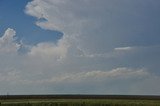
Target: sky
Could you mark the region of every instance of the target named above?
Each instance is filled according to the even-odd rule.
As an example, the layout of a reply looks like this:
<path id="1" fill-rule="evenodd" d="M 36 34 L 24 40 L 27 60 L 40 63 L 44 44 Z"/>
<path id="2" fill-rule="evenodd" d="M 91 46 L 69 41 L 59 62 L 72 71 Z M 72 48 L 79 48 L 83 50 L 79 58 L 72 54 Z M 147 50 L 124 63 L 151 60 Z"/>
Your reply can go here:
<path id="1" fill-rule="evenodd" d="M 0 0 L 0 79 L 0 95 L 11 94 L 11 95 L 18 94 L 110 94 L 133 95 L 160 95 L 160 45 L 160 0 L 140 0 L 136 1 L 132 0 Z"/>

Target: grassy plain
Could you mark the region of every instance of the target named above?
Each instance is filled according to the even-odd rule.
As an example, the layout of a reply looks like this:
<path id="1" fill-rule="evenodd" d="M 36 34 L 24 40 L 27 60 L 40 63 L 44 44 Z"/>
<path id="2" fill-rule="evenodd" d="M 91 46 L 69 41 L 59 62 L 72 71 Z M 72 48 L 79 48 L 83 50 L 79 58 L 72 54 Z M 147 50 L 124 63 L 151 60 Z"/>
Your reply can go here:
<path id="1" fill-rule="evenodd" d="M 160 100 L 135 100 L 119 99 L 15 99 L 13 100 L 0 100 L 0 106 L 160 106 Z"/>

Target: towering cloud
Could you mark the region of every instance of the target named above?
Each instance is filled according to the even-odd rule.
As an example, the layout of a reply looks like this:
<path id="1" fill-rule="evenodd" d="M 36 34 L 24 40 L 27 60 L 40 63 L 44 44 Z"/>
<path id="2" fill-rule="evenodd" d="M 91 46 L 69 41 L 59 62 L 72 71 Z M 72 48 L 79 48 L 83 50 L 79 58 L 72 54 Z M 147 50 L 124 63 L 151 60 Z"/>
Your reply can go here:
<path id="1" fill-rule="evenodd" d="M 0 53 L 4 52 L 5 53 L 10 53 L 17 52 L 20 47 L 20 46 L 16 41 L 15 34 L 16 34 L 15 30 L 14 30 L 10 28 L 9 28 L 5 31 L 4 35 L 0 38 Z"/>

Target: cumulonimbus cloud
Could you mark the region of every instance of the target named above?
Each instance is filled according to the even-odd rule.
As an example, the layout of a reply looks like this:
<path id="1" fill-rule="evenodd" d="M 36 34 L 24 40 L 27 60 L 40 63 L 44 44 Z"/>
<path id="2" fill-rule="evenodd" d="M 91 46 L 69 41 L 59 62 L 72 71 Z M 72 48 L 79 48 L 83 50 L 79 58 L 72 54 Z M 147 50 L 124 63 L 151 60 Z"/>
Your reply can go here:
<path id="1" fill-rule="evenodd" d="M 35 45 L 25 45 L 23 42 L 19 43 L 16 39 L 15 31 L 12 29 L 7 29 L 4 35 L 0 39 L 0 59 L 4 61 L 0 62 L 1 69 L 0 72 L 0 84 L 5 86 L 7 88 L 15 88 L 15 90 L 11 90 L 11 92 L 22 93 L 76 93 L 116 93 L 137 94 L 136 90 L 131 89 L 132 85 L 143 90 L 141 85 L 152 85 L 151 83 L 157 82 L 154 86 L 155 88 L 158 83 L 155 79 L 159 80 L 159 76 L 155 74 L 159 66 L 159 55 L 160 51 L 159 46 L 154 46 L 153 43 L 146 43 L 147 41 L 142 42 L 139 38 L 139 33 L 143 34 L 143 38 L 150 36 L 148 32 L 149 26 L 153 24 L 148 22 L 152 16 L 151 14 L 156 13 L 154 8 L 147 8 L 148 5 L 152 7 L 150 4 L 157 4 L 154 2 L 151 3 L 142 1 L 110 0 L 37 0 L 33 0 L 27 4 L 24 12 L 29 15 L 37 18 L 36 25 L 40 28 L 54 31 L 57 30 L 63 33 L 63 37 L 56 42 L 40 42 Z M 21 55 L 18 54 L 18 50 L 22 47 L 28 47 L 26 53 Z M 11 56 L 5 53 L 17 53 Z M 150 94 L 155 92 L 150 88 Z M 146 78 L 150 79 L 148 83 Z M 6 92 L 5 88 L 2 92 Z M 153 11 L 150 13 L 147 11 Z M 143 19 L 147 17 L 147 20 Z M 145 92 L 147 95 L 147 89 Z"/>

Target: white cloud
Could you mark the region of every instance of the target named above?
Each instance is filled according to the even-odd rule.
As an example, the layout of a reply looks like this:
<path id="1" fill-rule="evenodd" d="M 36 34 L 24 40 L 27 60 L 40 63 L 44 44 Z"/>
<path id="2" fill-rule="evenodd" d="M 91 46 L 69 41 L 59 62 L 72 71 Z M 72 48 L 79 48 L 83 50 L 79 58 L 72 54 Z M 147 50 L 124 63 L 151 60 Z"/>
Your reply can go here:
<path id="1" fill-rule="evenodd" d="M 16 40 L 15 36 L 16 34 L 15 30 L 14 30 L 10 28 L 9 28 L 5 31 L 4 35 L 0 38 L 0 53 L 12 53 L 10 54 L 15 53 L 16 53 L 20 47 L 20 44 L 17 43 Z"/>
<path id="2" fill-rule="evenodd" d="M 117 47 L 119 48 L 115 48 L 114 50 L 119 51 L 127 51 L 135 49 L 132 47 Z"/>
<path id="3" fill-rule="evenodd" d="M 55 90 L 51 90 L 51 92 L 68 93 L 86 93 L 105 94 L 103 93 L 112 94 L 119 93 L 132 94 L 130 90 L 130 86 L 138 82 L 141 83 L 141 81 L 142 81 L 148 78 L 148 76 L 150 76 L 152 75 L 145 70 L 143 69 L 134 69 L 123 67 L 122 68 L 118 68 L 107 71 L 98 70 L 96 71 L 91 71 L 73 72 L 67 73 L 63 72 L 63 73 L 57 76 L 51 76 L 50 78 L 35 80 L 30 80 L 26 81 L 31 83 L 29 84 L 40 85 L 45 85 L 46 83 L 46 88 L 50 87 L 54 89 Z M 124 92 L 123 90 L 120 90 L 124 88 Z M 115 89 L 119 89 L 118 91 Z"/>
<path id="4" fill-rule="evenodd" d="M 53 43 L 49 42 L 42 43 L 38 43 L 37 45 L 32 47 L 30 51 L 29 53 L 28 51 L 28 55 L 32 57 L 36 57 L 41 58 L 46 60 L 48 59 L 52 59 L 59 60 L 65 58 L 66 54 L 67 54 L 67 50 L 69 46 L 66 42 L 64 42 L 61 40 L 60 40 L 57 45 Z"/>
<path id="5" fill-rule="evenodd" d="M 63 13 L 63 9 L 62 11 L 57 9 L 60 7 L 56 7 L 59 6 L 56 4 L 62 4 L 62 5 L 66 3 L 67 3 L 67 2 L 63 0 L 63 2 L 57 2 L 57 0 L 51 0 L 53 1 L 49 0 L 46 1 L 42 0 L 35 0 L 33 1 L 28 3 L 28 5 L 26 7 L 26 13 L 33 16 L 39 18 L 37 19 L 43 18 L 47 20 L 43 22 L 41 22 L 37 21 L 36 24 L 45 29 L 55 30 L 59 29 L 57 30 L 61 29 L 61 28 L 63 24 L 63 27 L 68 25 L 62 22 L 66 22 L 65 19 L 69 16 L 65 14 L 64 16 Z M 53 16 L 55 15 L 56 17 Z M 53 6 L 54 4 L 55 6 Z"/>
<path id="6" fill-rule="evenodd" d="M 147 75 L 147 72 L 145 70 L 141 69 L 136 70 L 127 68 L 125 67 L 120 68 L 113 69 L 110 71 L 92 71 L 85 74 L 88 76 L 98 77 L 96 76 L 100 77 L 104 77 L 102 76 L 107 77 L 118 77 L 119 76 L 124 78 L 124 77 L 139 76 Z"/>
<path id="7" fill-rule="evenodd" d="M 141 69 L 134 69 L 123 67 L 121 68 L 119 68 L 113 69 L 109 71 L 103 71 L 99 70 L 95 71 L 86 71 L 76 72 L 68 73 L 64 73 L 58 76 L 54 76 L 48 79 L 43 79 L 36 81 L 31 81 L 31 82 L 36 84 L 37 83 L 72 83 L 70 82 L 75 83 L 79 83 L 83 85 L 83 83 L 84 81 L 92 83 L 95 82 L 100 82 L 104 83 L 103 81 L 111 83 L 110 82 L 117 80 L 117 81 L 120 80 L 128 80 L 132 79 L 136 80 L 139 79 L 143 79 L 149 76 L 151 74 L 146 71 L 147 70 Z"/>

